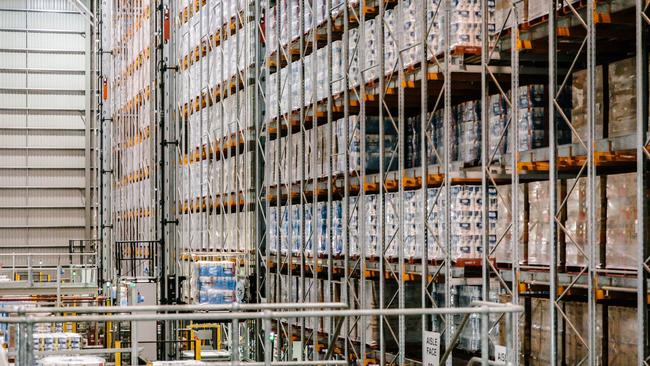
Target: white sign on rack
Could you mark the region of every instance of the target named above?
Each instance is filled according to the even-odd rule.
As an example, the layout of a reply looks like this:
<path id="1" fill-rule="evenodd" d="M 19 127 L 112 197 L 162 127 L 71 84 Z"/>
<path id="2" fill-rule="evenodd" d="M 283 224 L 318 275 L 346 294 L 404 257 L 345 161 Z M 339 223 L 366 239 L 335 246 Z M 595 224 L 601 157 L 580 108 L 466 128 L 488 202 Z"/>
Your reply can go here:
<path id="1" fill-rule="evenodd" d="M 507 359 L 507 351 L 505 346 L 496 345 L 494 346 L 495 356 L 495 361 L 505 363 Z"/>
<path id="2" fill-rule="evenodd" d="M 440 348 L 441 350 L 440 342 L 441 338 L 440 333 L 434 332 L 424 331 L 423 334 L 424 343 L 423 341 L 424 349 L 423 366 L 439 366 L 440 360 Z"/>

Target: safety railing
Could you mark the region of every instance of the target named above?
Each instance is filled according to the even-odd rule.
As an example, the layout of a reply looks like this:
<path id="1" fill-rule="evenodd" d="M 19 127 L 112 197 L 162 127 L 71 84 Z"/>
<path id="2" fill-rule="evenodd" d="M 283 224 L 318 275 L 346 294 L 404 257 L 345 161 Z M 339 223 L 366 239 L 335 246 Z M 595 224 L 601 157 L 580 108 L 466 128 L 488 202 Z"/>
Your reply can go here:
<path id="1" fill-rule="evenodd" d="M 508 303 L 503 304 L 478 301 L 467 307 L 453 308 L 354 309 L 348 309 L 344 303 L 291 303 L 208 305 L 177 305 L 110 307 L 69 307 L 35 308 L 14 307 L 5 309 L 8 316 L 1 319 L 0 324 L 15 326 L 17 336 L 14 349 L 10 349 L 9 356 L 15 356 L 16 366 L 32 365 L 36 358 L 44 353 L 35 351 L 33 333 L 35 325 L 45 323 L 86 322 L 131 322 L 130 348 L 87 349 L 66 351 L 58 354 L 113 354 L 131 353 L 131 364 L 137 365 L 140 348 L 136 331 L 138 322 L 151 321 L 194 321 L 231 322 L 233 334 L 228 339 L 230 350 L 240 350 L 240 321 L 262 321 L 263 336 L 263 346 L 255 360 L 240 359 L 239 352 L 231 352 L 230 360 L 225 362 L 208 362 L 209 365 L 289 366 L 306 365 L 350 365 L 349 359 L 333 359 L 335 341 L 339 339 L 346 318 L 381 316 L 409 317 L 458 315 L 463 318 L 452 334 L 444 334 L 450 346 L 445 350 L 438 349 L 436 358 L 437 364 L 444 365 L 473 314 L 481 318 L 481 339 L 480 356 L 472 360 L 485 365 L 514 365 L 518 356 L 514 354 L 513 326 L 515 317 L 524 310 L 522 306 Z M 332 319 L 334 324 L 324 354 L 313 360 L 276 360 L 274 349 L 274 322 L 289 319 L 306 319 L 310 318 Z M 490 360 L 490 317 L 494 313 L 505 319 L 506 345 L 499 361 Z M 423 355 L 428 346 L 423 340 Z M 74 313 L 74 316 L 60 316 L 64 313 Z M 194 352 L 201 352 L 199 342 Z"/>
<path id="2" fill-rule="evenodd" d="M 30 286 L 36 283 L 69 284 L 80 284 L 96 286 L 98 282 L 97 252 L 78 252 L 74 253 L 66 252 L 57 253 L 53 252 L 7 253 L 0 253 L 0 275 L 2 279 L 1 283 L 20 282 Z"/>

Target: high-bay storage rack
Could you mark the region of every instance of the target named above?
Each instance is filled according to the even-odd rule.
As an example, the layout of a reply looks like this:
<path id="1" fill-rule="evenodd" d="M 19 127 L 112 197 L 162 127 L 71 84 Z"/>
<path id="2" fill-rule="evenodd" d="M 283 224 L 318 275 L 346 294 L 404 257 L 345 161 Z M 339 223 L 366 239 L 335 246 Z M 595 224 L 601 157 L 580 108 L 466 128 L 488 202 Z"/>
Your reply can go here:
<path id="1" fill-rule="evenodd" d="M 147 114 L 136 112 L 158 142 L 149 145 L 151 187 L 156 199 L 142 201 L 157 215 L 149 231 L 135 230 L 127 239 L 165 242 L 159 275 L 189 274 L 192 262 L 237 257 L 244 274 L 251 274 L 246 302 L 345 302 L 352 308 L 454 307 L 476 299 L 524 304 L 525 316 L 516 320 L 515 342 L 506 345 L 498 318 L 485 325 L 473 318 L 454 349 L 455 358 L 469 357 L 478 348 L 490 347 L 493 357 L 505 345 L 508 359 L 523 364 L 646 364 L 650 355 L 647 302 L 649 244 L 644 231 L 647 215 L 648 27 L 647 0 L 560 1 L 424 0 L 323 1 L 152 1 L 151 60 L 151 96 L 160 91 Z M 422 359 L 423 331 L 440 333 L 444 349 L 459 321 L 452 316 L 411 318 L 380 316 L 347 320 L 343 323 L 285 319 L 274 324 L 278 359 L 316 359 L 333 346 L 335 356 L 365 363 L 404 364 Z M 490 326 L 490 340 L 477 338 L 470 331 Z M 265 336 L 257 323 L 257 353 L 261 354 Z M 114 113 L 112 134 L 113 148 L 120 131 Z M 115 226 L 114 238 L 128 232 Z M 137 134 L 128 137 L 141 142 L 148 138 Z M 114 185 L 113 206 L 117 201 L 118 185 Z M 185 301 L 197 302 L 187 290 Z"/>

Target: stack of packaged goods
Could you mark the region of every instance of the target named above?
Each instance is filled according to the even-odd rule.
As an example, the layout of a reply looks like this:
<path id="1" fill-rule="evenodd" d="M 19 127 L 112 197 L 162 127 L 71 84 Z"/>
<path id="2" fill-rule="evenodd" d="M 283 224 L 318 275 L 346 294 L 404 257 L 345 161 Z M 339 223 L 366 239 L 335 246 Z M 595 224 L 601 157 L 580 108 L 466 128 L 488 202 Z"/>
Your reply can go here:
<path id="1" fill-rule="evenodd" d="M 150 178 L 152 162 L 149 152 L 152 145 L 151 135 L 152 105 L 151 91 L 154 84 L 150 77 L 151 59 L 151 5 L 149 0 L 141 2 L 135 11 L 127 5 L 118 5 L 112 20 L 111 51 L 114 56 L 112 60 L 113 78 L 111 82 L 111 105 L 113 132 L 112 146 L 114 153 L 114 176 L 113 187 L 115 199 L 114 211 L 118 214 L 115 225 L 116 232 L 122 233 L 122 240 L 150 240 L 155 233 L 155 219 L 151 210 L 154 204 L 154 193 L 151 188 L 153 184 Z"/>
<path id="2" fill-rule="evenodd" d="M 517 151 L 525 151 L 545 146 L 547 143 L 547 138 L 546 134 L 548 123 L 545 112 L 546 105 L 546 101 L 544 93 L 545 88 L 544 85 L 529 85 L 518 88 L 518 104 L 519 112 L 516 123 L 518 124 L 518 142 Z M 512 148 L 507 151 L 512 152 Z"/>
<path id="3" fill-rule="evenodd" d="M 549 365 L 551 360 L 549 351 L 551 346 L 549 334 L 551 333 L 549 306 L 549 299 L 532 298 L 531 315 L 531 321 L 530 341 L 531 346 L 529 358 L 530 364 L 536 366 Z M 524 327 L 525 322 L 521 321 L 523 335 L 527 331 Z"/>
<path id="4" fill-rule="evenodd" d="M 456 108 L 456 112 L 457 116 L 456 121 L 458 125 L 458 160 L 464 163 L 474 165 L 478 163 L 481 157 L 481 138 L 482 134 L 481 127 L 481 108 L 480 101 L 470 101 L 459 104 Z"/>
<path id="5" fill-rule="evenodd" d="M 456 260 L 463 258 L 477 258 L 482 256 L 482 218 L 483 214 L 482 187 L 478 186 L 463 185 L 465 186 L 451 186 L 451 201 L 450 205 L 452 226 L 451 227 L 451 249 L 452 258 Z M 488 187 L 488 238 L 490 251 L 496 245 L 496 224 L 498 215 L 497 208 L 496 188 Z"/>
<path id="6" fill-rule="evenodd" d="M 629 329 L 634 329 L 636 320 L 636 312 L 634 308 L 628 308 L 608 306 L 608 320 L 609 360 L 608 365 L 622 366 L 636 364 L 636 333 Z M 549 352 L 550 346 L 550 340 L 549 335 L 551 331 L 549 313 L 549 300 L 532 298 L 531 325 L 532 325 L 530 363 L 532 365 L 548 365 L 551 361 Z M 589 319 L 587 308 L 587 304 L 583 302 L 565 302 L 564 310 L 568 319 L 573 325 L 578 333 L 586 336 Z M 566 326 L 566 338 L 560 336 L 560 339 L 566 339 L 565 351 L 566 363 L 573 365 L 580 364 L 587 354 L 587 349 L 581 341 L 576 337 L 573 328 Z M 602 338 L 601 314 L 602 308 L 599 304 L 596 309 L 596 335 L 597 339 Z M 601 342 L 596 342 L 599 348 L 595 354 L 601 354 Z M 559 332 L 563 332 L 561 326 Z"/>
<path id="7" fill-rule="evenodd" d="M 609 81 L 609 131 L 608 137 L 615 137 L 628 135 L 636 132 L 636 58 L 631 58 L 609 64 L 609 71 L 608 75 Z"/>
<path id="8" fill-rule="evenodd" d="M 178 4 L 181 14 L 177 27 L 176 53 L 180 67 L 177 86 L 178 107 L 182 121 L 180 135 L 185 155 L 178 169 L 179 195 L 193 209 L 180 219 L 183 238 L 186 242 L 185 249 L 198 250 L 212 249 L 246 251 L 250 245 L 251 213 L 244 209 L 239 209 L 232 203 L 244 201 L 253 188 L 251 176 L 254 153 L 234 148 L 245 143 L 251 126 L 249 114 L 252 98 L 246 74 L 255 61 L 254 54 L 257 29 L 252 22 L 234 21 L 248 6 L 244 1 L 236 0 L 191 3 L 185 0 L 180 0 Z M 209 209 L 211 201 L 215 203 L 215 210 Z M 206 205 L 205 211 L 198 209 Z M 241 224 L 238 228 L 233 223 Z"/>
<path id="9" fill-rule="evenodd" d="M 201 304 L 228 304 L 236 301 L 236 287 L 237 283 L 236 272 L 236 266 L 234 261 L 196 261 L 192 267 L 192 277 L 193 291 L 192 298 L 194 303 Z"/>
<path id="10" fill-rule="evenodd" d="M 446 20 L 444 16 L 440 16 L 441 12 L 438 12 L 439 20 L 434 23 L 434 32 L 440 35 L 437 39 L 438 43 L 434 47 L 437 54 L 444 52 L 446 42 L 451 50 L 455 50 L 463 47 L 470 48 L 481 47 L 482 43 L 482 37 L 481 33 L 482 25 L 482 15 L 481 2 L 468 0 L 461 0 L 452 2 L 451 15 L 451 33 L 448 42 L 443 38 Z M 495 16 L 496 6 L 495 1 L 488 1 L 488 32 L 492 34 L 496 31 Z M 431 8 L 436 9 L 438 1 L 432 0 Z"/>
<path id="11" fill-rule="evenodd" d="M 444 159 L 444 152 L 446 141 L 444 133 L 444 109 L 440 109 L 435 111 L 431 119 L 432 129 L 432 135 L 433 143 L 427 146 L 427 158 L 431 164 L 443 163 L 437 160 Z M 458 149 L 459 151 L 457 134 L 458 128 L 458 123 L 456 123 L 456 114 L 453 109 L 450 114 L 451 120 L 449 126 L 449 137 L 450 143 L 449 150 L 450 161 L 456 161 L 458 158 Z M 436 155 L 434 151 L 434 147 L 438 154 Z"/>
<path id="12" fill-rule="evenodd" d="M 488 115 L 489 131 L 488 136 L 489 144 L 488 159 L 498 160 L 508 149 L 509 140 L 506 128 L 510 119 L 510 112 L 507 99 L 501 94 L 495 94 L 488 97 L 489 108 L 488 109 Z"/>
<path id="13" fill-rule="evenodd" d="M 588 264 L 588 259 L 590 255 L 588 244 L 588 236 L 590 230 L 594 231 L 595 245 L 599 246 L 600 219 L 601 213 L 600 178 L 596 178 L 596 185 L 594 189 L 595 194 L 594 201 L 596 205 L 594 210 L 596 226 L 592 228 L 589 224 L 588 219 L 588 199 L 587 178 L 579 178 L 578 180 L 572 179 L 567 181 L 567 191 L 576 183 L 575 187 L 567 199 L 566 206 L 567 221 L 564 223 L 569 235 L 566 238 L 566 263 L 570 266 L 583 266 Z"/>
<path id="14" fill-rule="evenodd" d="M 34 346 L 37 351 L 53 351 L 76 350 L 81 350 L 82 340 L 81 334 L 60 332 L 52 333 L 47 332 L 45 333 L 33 333 Z"/>
<path id="15" fill-rule="evenodd" d="M 469 307 L 471 303 L 482 299 L 482 286 L 477 286 L 459 285 L 451 286 L 450 292 L 449 305 L 446 302 L 443 284 L 437 284 L 434 289 L 433 296 L 437 307 Z M 470 352 L 475 352 L 481 349 L 481 316 L 478 314 L 471 314 L 467 324 L 461 333 L 457 348 Z M 433 317 L 433 329 L 437 332 L 442 332 L 445 328 L 444 318 L 440 317 Z M 463 315 L 452 315 L 453 320 L 450 326 L 452 334 L 455 334 L 463 319 Z M 488 296 L 490 302 L 500 302 L 498 288 L 491 287 Z M 499 314 L 491 314 L 489 321 L 493 327 L 499 320 Z M 498 327 L 494 327 L 490 334 L 498 339 Z"/>
<path id="16" fill-rule="evenodd" d="M 381 249 L 379 246 L 379 204 L 377 195 L 366 195 L 364 199 L 364 207 L 360 208 L 364 214 L 360 216 L 365 218 L 365 228 L 364 232 L 365 238 L 365 253 L 368 258 L 374 258 L 382 256 Z"/>
<path id="17" fill-rule="evenodd" d="M 587 70 L 583 70 L 573 73 L 573 79 L 571 95 L 572 95 L 572 125 L 578 134 L 572 134 L 572 142 L 577 144 L 581 140 L 587 146 L 588 130 L 587 109 L 588 105 L 587 96 Z M 602 64 L 596 67 L 595 78 L 595 104 L 594 108 L 596 121 L 595 130 L 595 138 L 599 139 L 603 137 L 603 122 L 604 118 L 603 109 L 603 71 Z"/>
<path id="18" fill-rule="evenodd" d="M 550 222 L 551 215 L 549 211 L 549 204 L 550 200 L 549 191 L 549 185 L 547 181 L 529 183 L 529 221 L 528 226 L 529 243 L 528 264 L 533 264 L 548 265 L 550 258 L 549 238 Z"/>
<path id="19" fill-rule="evenodd" d="M 612 175 L 607 176 L 607 211 L 606 234 L 607 241 L 606 252 L 606 264 L 608 268 L 622 268 L 626 269 L 637 268 L 638 259 L 636 255 L 637 241 L 636 231 L 637 217 L 637 190 L 636 173 Z"/>

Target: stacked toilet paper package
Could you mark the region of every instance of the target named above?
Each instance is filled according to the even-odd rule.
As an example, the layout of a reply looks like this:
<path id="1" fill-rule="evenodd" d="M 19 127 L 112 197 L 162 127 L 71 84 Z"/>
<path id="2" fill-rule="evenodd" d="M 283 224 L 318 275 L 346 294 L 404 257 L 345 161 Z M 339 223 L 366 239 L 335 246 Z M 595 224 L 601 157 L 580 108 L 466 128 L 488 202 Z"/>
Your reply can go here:
<path id="1" fill-rule="evenodd" d="M 228 304 L 236 301 L 236 288 L 237 282 L 236 263 L 233 261 L 198 261 L 193 263 L 191 272 L 192 294 L 193 302 L 199 304 Z"/>

